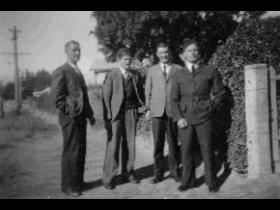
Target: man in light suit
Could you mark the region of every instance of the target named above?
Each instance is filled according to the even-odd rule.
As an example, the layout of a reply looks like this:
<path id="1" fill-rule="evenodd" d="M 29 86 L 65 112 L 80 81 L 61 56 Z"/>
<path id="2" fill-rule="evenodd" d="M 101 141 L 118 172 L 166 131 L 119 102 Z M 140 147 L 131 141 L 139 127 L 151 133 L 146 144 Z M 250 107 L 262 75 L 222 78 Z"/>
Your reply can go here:
<path id="1" fill-rule="evenodd" d="M 152 118 L 152 128 L 154 140 L 154 179 L 152 179 L 152 183 L 155 184 L 163 181 L 164 177 L 164 152 L 165 136 L 166 134 L 169 147 L 169 159 L 170 177 L 175 179 L 175 181 L 180 182 L 179 171 L 179 151 L 177 135 L 177 128 L 172 118 L 171 107 L 171 94 L 172 80 L 174 75 L 181 67 L 177 65 L 171 63 L 171 54 L 170 49 L 168 45 L 164 43 L 160 43 L 156 49 L 157 56 L 159 59 L 159 64 L 153 66 L 149 69 L 146 81 L 145 96 L 146 94 L 146 105 L 148 108 L 146 115 L 148 119 Z"/>
<path id="2" fill-rule="evenodd" d="M 138 184 L 139 180 L 135 177 L 134 170 L 136 151 L 135 139 L 136 137 L 136 125 L 138 114 L 138 108 L 144 105 L 142 101 L 143 91 L 143 86 L 141 76 L 139 72 L 135 70 L 132 70 L 130 66 L 132 57 L 129 49 L 123 48 L 118 51 L 117 58 L 119 68 L 107 74 L 103 86 L 103 97 L 104 119 L 108 134 L 108 138 L 105 159 L 103 175 L 103 183 L 105 188 L 110 190 L 116 188 L 115 178 L 118 172 L 119 166 L 119 151 L 121 145 L 122 151 L 122 176 L 128 181 L 133 184 Z"/>
<path id="3" fill-rule="evenodd" d="M 54 71 L 52 78 L 52 93 L 56 107 L 59 111 L 59 123 L 62 128 L 63 136 L 62 174 L 62 190 L 66 195 L 77 197 L 81 195 L 81 191 L 84 184 L 83 178 L 86 152 L 86 139 L 87 119 L 89 119 L 92 126 L 95 123 L 94 114 L 89 101 L 86 84 L 83 76 L 77 64 L 80 59 L 80 46 L 78 42 L 74 41 L 69 41 L 65 46 L 65 53 L 66 51 L 68 61 L 63 65 Z"/>

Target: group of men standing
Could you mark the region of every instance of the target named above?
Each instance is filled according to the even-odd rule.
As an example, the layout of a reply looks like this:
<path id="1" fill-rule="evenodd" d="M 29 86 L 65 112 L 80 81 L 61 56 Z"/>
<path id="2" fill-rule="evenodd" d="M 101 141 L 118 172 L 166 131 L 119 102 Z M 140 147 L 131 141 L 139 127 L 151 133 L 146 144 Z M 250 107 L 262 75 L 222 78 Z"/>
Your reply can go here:
<path id="1" fill-rule="evenodd" d="M 122 177 L 127 181 L 134 184 L 140 183 L 134 170 L 134 166 L 136 155 L 136 143 L 135 141 L 139 107 L 145 107 L 146 113 L 146 118 L 152 121 L 152 130 L 154 142 L 154 177 L 151 184 L 156 184 L 164 180 L 164 145 L 167 138 L 169 150 L 169 161 L 170 177 L 181 184 L 178 190 L 185 191 L 195 186 L 195 169 L 193 153 L 193 143 L 197 135 L 205 167 L 205 179 L 211 193 L 217 191 L 216 178 L 213 169 L 213 152 L 211 147 L 213 138 L 212 113 L 220 104 L 224 91 L 222 81 L 215 69 L 201 63 L 199 44 L 193 40 L 185 40 L 181 51 L 180 56 L 185 65 L 181 66 L 172 63 L 172 56 L 170 48 L 166 43 L 159 43 L 156 48 L 156 54 L 160 62 L 149 68 L 145 80 L 141 74 L 131 68 L 132 55 L 129 49 L 123 48 L 118 51 L 117 56 L 118 69 L 107 74 L 103 85 L 102 98 L 105 127 L 107 131 L 107 143 L 103 173 L 103 183 L 105 188 L 110 190 L 116 187 L 115 178 L 119 170 L 120 148 L 121 152 L 121 167 Z M 62 190 L 69 196 L 80 196 L 82 190 L 86 148 L 86 119 L 88 118 L 93 126 L 95 122 L 92 109 L 89 102 L 88 95 L 84 79 L 77 65 L 80 57 L 80 45 L 74 41 L 70 41 L 65 46 L 68 62 L 54 72 L 52 89 L 57 108 L 60 110 L 59 117 L 62 128 L 64 141 L 64 148 L 62 160 Z M 180 171 L 180 158 L 183 164 L 182 173 Z M 181 153 L 180 151 L 179 142 L 181 142 Z"/>

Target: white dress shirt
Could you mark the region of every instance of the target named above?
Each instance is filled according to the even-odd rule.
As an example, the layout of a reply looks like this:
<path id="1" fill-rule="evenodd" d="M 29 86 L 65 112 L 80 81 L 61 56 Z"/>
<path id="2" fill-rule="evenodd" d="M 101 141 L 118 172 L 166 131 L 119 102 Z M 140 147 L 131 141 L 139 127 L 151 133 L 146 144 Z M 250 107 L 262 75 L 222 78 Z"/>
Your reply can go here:
<path id="1" fill-rule="evenodd" d="M 200 65 L 192 63 L 187 61 L 185 61 L 185 65 L 192 74 L 193 66 L 196 70 L 199 66 Z"/>
<path id="2" fill-rule="evenodd" d="M 77 74 L 81 74 L 82 75 L 81 71 L 78 66 L 77 64 L 74 64 L 69 61 L 68 60 L 69 65 L 74 69 Z"/>
<path id="3" fill-rule="evenodd" d="M 163 73 L 164 73 L 164 68 L 166 70 L 167 76 L 169 75 L 172 67 L 170 64 L 166 64 L 160 63 L 161 68 Z"/>
<path id="4" fill-rule="evenodd" d="M 128 75 L 129 77 L 129 72 L 120 66 L 119 67 L 119 68 L 121 72 L 125 79 L 127 79 Z"/>

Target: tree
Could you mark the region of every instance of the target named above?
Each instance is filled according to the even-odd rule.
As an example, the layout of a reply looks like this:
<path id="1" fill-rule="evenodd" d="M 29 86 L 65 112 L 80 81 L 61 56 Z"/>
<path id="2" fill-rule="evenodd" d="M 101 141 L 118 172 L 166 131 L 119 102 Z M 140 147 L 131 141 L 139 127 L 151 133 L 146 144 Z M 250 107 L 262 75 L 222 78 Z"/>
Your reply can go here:
<path id="1" fill-rule="evenodd" d="M 7 84 L 4 89 L 3 98 L 6 100 L 14 100 L 15 96 L 15 87 L 14 83 L 10 82 L 8 83 Z"/>
<path id="2" fill-rule="evenodd" d="M 24 99 L 28 96 L 32 96 L 33 91 L 34 93 L 35 85 L 35 80 L 36 82 L 35 74 L 27 70 L 26 69 L 25 77 L 24 77 L 22 82 L 23 90 L 23 91 L 22 95 Z"/>
<path id="3" fill-rule="evenodd" d="M 39 71 L 38 71 L 35 76 L 35 80 L 34 89 L 36 91 L 40 91 L 50 86 L 51 86 L 52 77 L 51 73 L 43 69 Z"/>
<path id="4" fill-rule="evenodd" d="M 0 82 L 0 99 L 3 95 L 4 91 L 4 87 L 1 81 Z"/>
<path id="5" fill-rule="evenodd" d="M 227 37 L 231 35 L 238 25 L 240 18 L 247 18 L 258 17 L 266 11 L 178 11 L 94 11 L 93 14 L 97 21 L 97 26 L 92 33 L 96 35 L 101 46 L 101 51 L 106 55 L 107 61 L 115 61 L 116 51 L 122 47 L 130 47 L 132 51 L 138 59 L 142 60 L 146 56 L 150 56 L 154 54 L 155 45 L 160 41 L 165 41 L 170 43 L 173 52 L 176 52 L 174 56 L 175 61 L 179 62 L 178 52 L 183 39 L 188 38 L 193 38 L 201 42 L 204 54 L 205 62 L 209 59 L 217 47 L 226 41 Z"/>

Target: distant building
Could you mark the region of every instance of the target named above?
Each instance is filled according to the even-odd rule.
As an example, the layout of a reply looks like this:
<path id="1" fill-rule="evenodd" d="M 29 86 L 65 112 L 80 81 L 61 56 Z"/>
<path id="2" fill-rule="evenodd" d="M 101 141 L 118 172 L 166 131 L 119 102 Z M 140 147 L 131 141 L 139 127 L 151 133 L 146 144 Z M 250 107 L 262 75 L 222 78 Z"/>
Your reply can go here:
<path id="1" fill-rule="evenodd" d="M 51 89 L 52 88 L 49 87 L 45 88 L 45 89 L 41 91 L 37 91 L 33 92 L 33 96 L 37 98 L 42 97 L 40 96 L 50 95 L 51 91 Z"/>
<path id="2" fill-rule="evenodd" d="M 90 71 L 94 73 L 94 85 L 101 85 L 103 82 L 107 73 L 114 70 L 112 69 L 114 68 L 106 68 L 104 69 L 91 69 Z"/>

